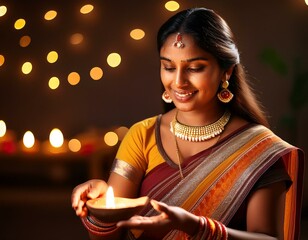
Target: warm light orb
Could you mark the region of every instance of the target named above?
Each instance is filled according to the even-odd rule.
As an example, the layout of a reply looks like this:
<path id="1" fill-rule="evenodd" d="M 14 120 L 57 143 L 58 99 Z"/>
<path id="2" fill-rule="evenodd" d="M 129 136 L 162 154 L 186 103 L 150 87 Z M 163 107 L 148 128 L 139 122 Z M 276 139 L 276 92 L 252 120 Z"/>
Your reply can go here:
<path id="1" fill-rule="evenodd" d="M 174 1 L 168 1 L 167 3 L 166 1 L 165 7 L 167 10 L 172 12 L 178 10 L 180 6 L 178 2 Z"/>
<path id="2" fill-rule="evenodd" d="M 308 0 L 305 0 L 306 5 L 308 6 Z"/>
<path id="3" fill-rule="evenodd" d="M 104 140 L 107 145 L 110 146 L 115 146 L 118 142 L 119 139 L 117 134 L 114 132 L 107 132 L 104 136 Z"/>
<path id="4" fill-rule="evenodd" d="M 143 38 L 144 38 L 145 34 L 145 32 L 141 29 L 135 29 L 131 31 L 130 34 L 131 38 L 133 38 L 135 40 L 139 40 Z"/>
<path id="5" fill-rule="evenodd" d="M 54 90 L 58 88 L 60 84 L 60 80 L 56 77 L 51 77 L 49 80 L 48 85 L 50 89 Z"/>
<path id="6" fill-rule="evenodd" d="M 50 51 L 47 56 L 47 61 L 50 63 L 55 63 L 58 59 L 58 53 L 55 51 Z"/>
<path id="7" fill-rule="evenodd" d="M 25 20 L 21 18 L 21 19 L 16 20 L 14 26 L 14 27 L 16 30 L 20 30 L 21 29 L 25 26 L 26 22 Z"/>
<path id="8" fill-rule="evenodd" d="M 93 80 L 98 80 L 102 78 L 103 74 L 103 70 L 99 67 L 93 67 L 90 71 L 90 75 Z"/>
<path id="9" fill-rule="evenodd" d="M 81 13 L 83 14 L 87 14 L 91 12 L 94 8 L 94 6 L 90 4 L 89 4 L 82 6 L 80 10 Z"/>
<path id="10" fill-rule="evenodd" d="M 48 21 L 52 20 L 57 16 L 57 12 L 55 10 L 51 10 L 47 12 L 46 12 L 44 16 L 44 19 Z"/>
<path id="11" fill-rule="evenodd" d="M 70 151 L 74 152 L 78 152 L 81 148 L 81 142 L 77 139 L 72 139 L 68 142 L 68 146 L 70 150 Z"/>
<path id="12" fill-rule="evenodd" d="M 67 81 L 68 79 L 68 82 L 72 85 L 77 85 L 80 81 L 80 75 L 76 72 L 71 72 L 68 76 Z"/>
<path id="13" fill-rule="evenodd" d="M 2 55 L 0 55 L 0 66 L 2 66 L 3 65 L 5 61 L 5 57 Z"/>
<path id="14" fill-rule="evenodd" d="M 31 37 L 26 35 L 27 36 L 23 36 L 20 38 L 19 45 L 22 47 L 27 47 L 31 42 Z"/>
<path id="15" fill-rule="evenodd" d="M 115 132 L 118 136 L 119 140 L 122 140 L 128 131 L 129 129 L 127 127 L 123 126 L 120 127 L 115 130 Z"/>
<path id="16" fill-rule="evenodd" d="M 32 66 L 31 62 L 25 62 L 22 66 L 22 72 L 25 74 L 29 74 L 32 70 Z"/>
<path id="17" fill-rule="evenodd" d="M 28 131 L 24 134 L 23 139 L 23 143 L 26 148 L 30 148 L 34 146 L 35 142 L 35 138 L 32 132 L 30 131 Z"/>
<path id="18" fill-rule="evenodd" d="M 53 147 L 58 148 L 62 146 L 64 142 L 64 138 L 62 133 L 58 128 L 54 128 L 50 133 L 49 138 L 50 143 Z"/>
<path id="19" fill-rule="evenodd" d="M 120 62 L 121 64 L 121 56 L 117 53 L 112 53 L 108 55 L 107 60 L 108 65 L 112 67 L 116 67 L 119 66 Z"/>
<path id="20" fill-rule="evenodd" d="M 4 16 L 5 15 L 7 11 L 7 7 L 3 5 L 1 6 L 0 7 L 0 17 Z"/>
<path id="21" fill-rule="evenodd" d="M 109 186 L 106 193 L 106 208 L 115 208 L 115 202 L 113 188 L 110 186 Z"/>
<path id="22" fill-rule="evenodd" d="M 6 123 L 2 120 L 0 120 L 0 137 L 3 137 L 6 133 L 7 128 L 6 127 Z"/>
<path id="23" fill-rule="evenodd" d="M 83 35 L 79 33 L 74 33 L 76 34 L 72 34 L 70 38 L 70 43 L 73 45 L 77 45 L 81 43 L 82 43 L 83 39 L 84 39 Z"/>

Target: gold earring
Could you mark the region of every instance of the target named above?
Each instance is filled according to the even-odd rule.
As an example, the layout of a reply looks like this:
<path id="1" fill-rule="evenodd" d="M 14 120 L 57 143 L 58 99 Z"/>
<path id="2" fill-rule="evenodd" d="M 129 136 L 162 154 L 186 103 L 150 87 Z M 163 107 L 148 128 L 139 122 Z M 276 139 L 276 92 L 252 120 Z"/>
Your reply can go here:
<path id="1" fill-rule="evenodd" d="M 164 91 L 164 93 L 162 95 L 162 99 L 167 103 L 172 103 L 172 99 L 171 98 L 167 92 L 168 91 Z"/>
<path id="2" fill-rule="evenodd" d="M 227 79 L 226 81 L 222 82 L 221 86 L 222 90 L 217 94 L 219 100 L 224 103 L 229 103 L 232 99 L 234 95 L 232 94 L 230 90 L 227 89 L 229 85 L 229 83 Z"/>

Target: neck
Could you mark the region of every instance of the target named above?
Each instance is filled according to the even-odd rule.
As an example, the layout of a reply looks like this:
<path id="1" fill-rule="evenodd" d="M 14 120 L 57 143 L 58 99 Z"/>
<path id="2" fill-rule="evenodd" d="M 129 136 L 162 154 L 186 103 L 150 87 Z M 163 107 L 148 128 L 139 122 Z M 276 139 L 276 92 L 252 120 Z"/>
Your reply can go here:
<path id="1" fill-rule="evenodd" d="M 184 124 L 192 126 L 201 126 L 210 124 L 216 121 L 224 114 L 225 110 L 226 109 L 220 108 L 216 108 L 214 109 L 210 109 L 202 111 L 191 111 L 187 112 L 179 110 L 175 110 L 178 111 L 177 116 L 177 120 Z"/>

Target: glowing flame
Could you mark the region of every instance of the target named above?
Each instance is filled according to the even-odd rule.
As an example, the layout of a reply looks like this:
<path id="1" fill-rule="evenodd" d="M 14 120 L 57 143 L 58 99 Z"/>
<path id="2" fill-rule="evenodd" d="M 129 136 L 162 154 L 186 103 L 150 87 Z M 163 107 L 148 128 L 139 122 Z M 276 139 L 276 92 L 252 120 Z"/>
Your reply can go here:
<path id="1" fill-rule="evenodd" d="M 50 142 L 50 143 L 52 146 L 58 148 L 62 146 L 64 141 L 64 138 L 62 133 L 59 129 L 55 128 L 50 132 L 49 138 Z"/>
<path id="2" fill-rule="evenodd" d="M 106 193 L 106 208 L 115 208 L 115 204 L 114 195 L 113 188 L 110 186 L 109 186 Z"/>
<path id="3" fill-rule="evenodd" d="M 28 131 L 24 134 L 23 139 L 23 143 L 26 148 L 32 148 L 34 146 L 35 142 L 35 138 L 32 132 L 30 131 Z"/>

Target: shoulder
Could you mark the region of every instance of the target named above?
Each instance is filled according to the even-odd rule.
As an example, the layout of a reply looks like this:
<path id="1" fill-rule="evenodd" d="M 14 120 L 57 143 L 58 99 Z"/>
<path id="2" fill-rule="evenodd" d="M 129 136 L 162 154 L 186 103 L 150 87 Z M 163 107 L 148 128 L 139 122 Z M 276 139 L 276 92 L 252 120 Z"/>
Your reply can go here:
<path id="1" fill-rule="evenodd" d="M 157 116 L 154 116 L 144 119 L 133 124 L 130 128 L 131 132 L 132 130 L 145 129 L 149 129 L 154 127 L 158 117 L 159 117 L 159 115 L 155 115 Z"/>

